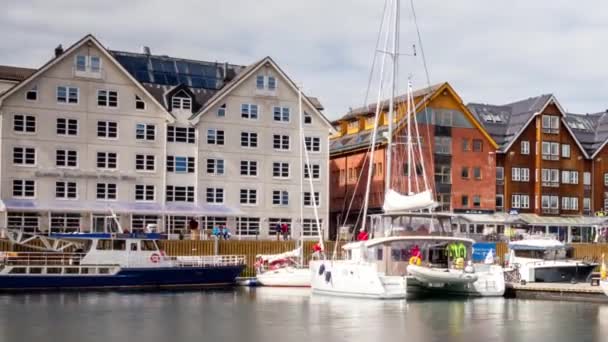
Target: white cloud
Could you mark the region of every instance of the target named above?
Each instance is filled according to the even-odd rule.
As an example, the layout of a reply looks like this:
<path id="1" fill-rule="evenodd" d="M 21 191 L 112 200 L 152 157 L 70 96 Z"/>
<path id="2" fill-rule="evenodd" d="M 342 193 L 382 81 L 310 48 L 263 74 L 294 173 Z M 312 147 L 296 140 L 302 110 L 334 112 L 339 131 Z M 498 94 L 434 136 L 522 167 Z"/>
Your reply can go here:
<path id="1" fill-rule="evenodd" d="M 271 56 L 297 81 L 303 84 L 308 94 L 318 96 L 326 107 L 326 115 L 336 119 L 348 109 L 362 104 L 383 4 L 382 0 L 311 0 L 303 2 L 271 0 L 176 1 L 146 0 L 134 1 L 8 0 L 0 14 L 0 64 L 36 67 L 47 61 L 58 43 L 69 45 L 88 33 L 94 33 L 107 47 L 135 52 L 143 45 L 151 46 L 153 52 L 187 58 L 247 64 L 267 55 Z M 591 7 L 568 1 L 516 1 L 502 2 L 474 0 L 449 2 L 437 0 L 425 0 L 416 2 L 432 82 L 450 81 L 466 102 L 503 103 L 544 93 L 554 93 L 568 110 L 576 112 L 593 112 L 608 108 L 603 91 L 608 87 L 608 69 L 604 67 L 608 26 L 603 14 L 608 11 L 608 4 L 597 2 Z M 403 5 L 401 45 L 405 51 L 415 40 L 408 0 L 402 0 Z M 413 71 L 418 88 L 425 84 L 420 62 L 403 57 L 399 83 L 404 86 L 407 75 Z"/>

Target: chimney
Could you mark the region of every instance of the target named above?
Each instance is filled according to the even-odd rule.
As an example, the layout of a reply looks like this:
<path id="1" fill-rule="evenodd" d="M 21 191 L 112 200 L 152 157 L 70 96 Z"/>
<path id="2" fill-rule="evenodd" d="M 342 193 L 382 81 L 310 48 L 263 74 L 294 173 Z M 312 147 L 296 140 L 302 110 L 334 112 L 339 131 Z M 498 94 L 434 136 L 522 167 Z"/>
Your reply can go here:
<path id="1" fill-rule="evenodd" d="M 147 46 L 142 46 L 142 53 L 147 55 L 151 55 L 151 51 L 149 47 Z"/>
<path id="2" fill-rule="evenodd" d="M 58 57 L 63 54 L 64 51 L 62 46 L 61 44 L 57 46 L 54 51 L 55 53 L 55 57 Z"/>
<path id="3" fill-rule="evenodd" d="M 228 63 L 226 61 L 223 65 L 223 79 L 226 80 L 227 80 L 228 77 L 227 76 Z"/>

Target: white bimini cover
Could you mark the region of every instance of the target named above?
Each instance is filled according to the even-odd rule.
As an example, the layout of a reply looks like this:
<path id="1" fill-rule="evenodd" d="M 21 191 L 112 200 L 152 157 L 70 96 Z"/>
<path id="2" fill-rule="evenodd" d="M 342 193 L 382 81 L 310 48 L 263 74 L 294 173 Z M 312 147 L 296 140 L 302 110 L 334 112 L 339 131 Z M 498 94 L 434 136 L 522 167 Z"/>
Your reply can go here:
<path id="1" fill-rule="evenodd" d="M 293 258 L 298 258 L 300 255 L 301 251 L 301 247 L 295 249 L 294 250 L 279 254 L 268 255 L 264 255 L 260 254 L 256 256 L 257 259 L 261 259 L 265 262 L 271 263 L 278 260 Z"/>
<path id="2" fill-rule="evenodd" d="M 384 212 L 410 211 L 424 209 L 432 207 L 435 205 L 435 201 L 433 200 L 431 191 L 427 190 L 422 192 L 411 195 L 402 195 L 391 189 L 386 192 L 383 208 Z"/>

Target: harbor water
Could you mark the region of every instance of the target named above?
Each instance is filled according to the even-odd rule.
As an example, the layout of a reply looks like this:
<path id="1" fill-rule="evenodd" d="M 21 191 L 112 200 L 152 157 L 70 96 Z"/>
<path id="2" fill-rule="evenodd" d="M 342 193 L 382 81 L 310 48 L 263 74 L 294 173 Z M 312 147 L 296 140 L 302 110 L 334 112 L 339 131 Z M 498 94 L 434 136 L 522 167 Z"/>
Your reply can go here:
<path id="1" fill-rule="evenodd" d="M 608 305 L 599 304 L 529 300 L 510 300 L 501 298 L 385 301 L 348 299 L 308 295 L 310 290 L 265 288 L 238 288 L 221 291 L 149 292 L 43 293 L 0 295 L 0 342 L 39 341 L 78 342 L 124 341 L 133 342 L 230 341 L 263 342 L 287 341 L 291 342 L 326 341 L 464 341 L 468 342 L 513 341 L 608 341 Z"/>

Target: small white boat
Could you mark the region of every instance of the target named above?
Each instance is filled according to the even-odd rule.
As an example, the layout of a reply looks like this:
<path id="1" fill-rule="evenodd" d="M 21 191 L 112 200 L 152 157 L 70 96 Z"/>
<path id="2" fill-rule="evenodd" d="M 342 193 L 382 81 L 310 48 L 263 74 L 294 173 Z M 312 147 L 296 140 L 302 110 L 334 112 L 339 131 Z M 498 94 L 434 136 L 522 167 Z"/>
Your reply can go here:
<path id="1" fill-rule="evenodd" d="M 256 255 L 256 273 L 257 283 L 262 286 L 287 287 L 310 287 L 310 271 L 307 267 L 303 267 L 298 261 L 301 255 L 301 247 L 291 251 L 279 254 L 269 255 Z"/>
<path id="2" fill-rule="evenodd" d="M 478 278 L 473 269 L 471 269 L 468 273 L 467 270 L 445 269 L 441 269 L 426 267 L 415 265 L 407 265 L 407 273 L 423 284 L 467 284 L 475 282 Z"/>

